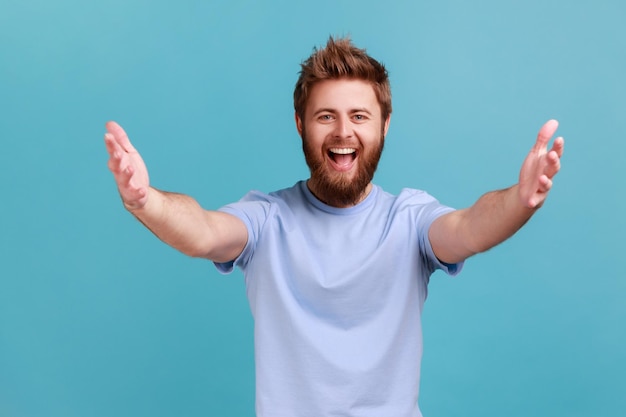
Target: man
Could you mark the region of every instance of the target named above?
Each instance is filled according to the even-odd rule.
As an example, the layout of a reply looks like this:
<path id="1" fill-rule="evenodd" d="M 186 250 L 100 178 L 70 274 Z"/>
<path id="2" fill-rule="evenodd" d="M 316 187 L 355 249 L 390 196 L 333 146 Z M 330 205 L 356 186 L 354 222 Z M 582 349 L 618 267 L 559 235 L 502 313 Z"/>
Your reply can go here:
<path id="1" fill-rule="evenodd" d="M 536 142 L 522 166 L 518 183 L 508 189 L 487 193 L 468 209 L 456 210 L 443 206 L 423 191 L 405 189 L 397 196 L 390 195 L 371 182 L 380 157 L 391 116 L 391 94 L 386 69 L 347 39 L 330 39 L 324 48 L 317 50 L 304 62 L 294 93 L 295 119 L 311 177 L 290 188 L 267 194 L 252 191 L 239 202 L 215 211 L 205 211 L 189 196 L 159 191 L 149 186 L 147 168 L 119 125 L 109 121 L 105 141 L 110 158 L 109 163 L 125 207 L 162 240 L 187 255 L 212 259 L 219 270 L 228 274 L 236 265 L 244 271 L 249 302 L 255 321 L 256 394 L 258 416 L 282 417 L 307 416 L 421 416 L 417 403 L 422 345 L 420 317 L 429 277 L 437 268 L 456 275 L 467 257 L 489 249 L 514 234 L 544 202 L 559 167 L 565 141 L 557 137 L 548 152 L 547 146 L 558 125 L 550 120 L 541 128 Z"/>

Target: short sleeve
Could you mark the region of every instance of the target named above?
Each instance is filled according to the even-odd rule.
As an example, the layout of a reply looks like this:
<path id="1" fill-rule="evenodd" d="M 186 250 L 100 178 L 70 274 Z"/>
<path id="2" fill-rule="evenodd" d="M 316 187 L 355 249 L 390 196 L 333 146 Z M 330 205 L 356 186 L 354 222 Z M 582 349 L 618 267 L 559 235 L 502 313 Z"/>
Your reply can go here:
<path id="1" fill-rule="evenodd" d="M 435 220 L 441 216 L 456 210 L 441 204 L 433 197 L 426 195 L 430 200 L 425 204 L 421 205 L 416 215 L 417 229 L 418 227 L 419 246 L 421 250 L 421 255 L 425 264 L 427 265 L 431 273 L 439 269 L 452 276 L 456 275 L 462 270 L 464 263 L 463 261 L 454 264 L 450 264 L 440 261 L 435 255 L 430 241 L 428 236 L 430 227 Z"/>
<path id="2" fill-rule="evenodd" d="M 213 262 L 219 273 L 228 274 L 234 270 L 235 266 L 244 269 L 247 264 L 253 255 L 255 247 L 269 214 L 271 206 L 269 196 L 256 191 L 252 191 L 242 198 L 239 202 L 227 205 L 217 210 L 233 215 L 238 218 L 245 224 L 248 234 L 248 239 L 244 248 L 241 253 L 236 259 L 226 262 Z"/>

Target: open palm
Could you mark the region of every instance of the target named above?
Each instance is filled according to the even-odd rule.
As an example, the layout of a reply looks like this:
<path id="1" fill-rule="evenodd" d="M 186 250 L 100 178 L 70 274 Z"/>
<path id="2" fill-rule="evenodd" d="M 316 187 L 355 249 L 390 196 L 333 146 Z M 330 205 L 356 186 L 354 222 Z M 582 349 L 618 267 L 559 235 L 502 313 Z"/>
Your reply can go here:
<path id="1" fill-rule="evenodd" d="M 545 200 L 552 186 L 553 178 L 560 169 L 560 158 L 562 157 L 564 146 L 564 139 L 561 137 L 556 138 L 553 143 L 552 148 L 548 151 L 548 144 L 558 127 L 558 122 L 555 120 L 550 120 L 544 124 L 540 130 L 535 144 L 530 151 L 523 164 L 520 172 L 519 181 L 519 194 L 522 204 L 530 208 L 535 208 L 541 206 Z"/>
<path id="2" fill-rule="evenodd" d="M 141 208 L 146 204 L 148 196 L 149 179 L 148 172 L 143 159 L 131 143 L 126 133 L 118 123 L 111 121 L 106 124 L 107 132 L 104 137 L 105 143 L 109 156 L 108 167 L 113 174 L 120 194 L 125 206 L 130 210 Z"/>

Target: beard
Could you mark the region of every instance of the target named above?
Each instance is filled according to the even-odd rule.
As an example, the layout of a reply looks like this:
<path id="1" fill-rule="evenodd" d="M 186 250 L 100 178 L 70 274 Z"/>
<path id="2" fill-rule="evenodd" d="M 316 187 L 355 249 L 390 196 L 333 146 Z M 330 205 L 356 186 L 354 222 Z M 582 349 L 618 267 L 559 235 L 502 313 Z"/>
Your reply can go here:
<path id="1" fill-rule="evenodd" d="M 310 170 L 311 176 L 309 183 L 309 189 L 314 188 L 314 195 L 323 202 L 333 207 L 347 207 L 355 205 L 361 201 L 368 186 L 371 182 L 378 165 L 384 146 L 384 137 L 382 133 L 380 143 L 367 151 L 361 148 L 357 150 L 359 160 L 356 169 L 356 173 L 333 172 L 326 166 L 325 155 L 319 155 L 319 149 L 313 149 L 306 139 L 306 133 L 303 128 L 302 135 L 303 150 L 306 162 Z M 341 147 L 340 143 L 333 146 Z"/>

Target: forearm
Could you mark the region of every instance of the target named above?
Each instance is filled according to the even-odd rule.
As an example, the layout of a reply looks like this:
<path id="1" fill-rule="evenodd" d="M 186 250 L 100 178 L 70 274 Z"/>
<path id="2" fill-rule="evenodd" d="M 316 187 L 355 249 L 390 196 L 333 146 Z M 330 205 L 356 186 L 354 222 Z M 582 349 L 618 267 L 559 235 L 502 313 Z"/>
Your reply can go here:
<path id="1" fill-rule="evenodd" d="M 537 209 L 529 208 L 522 204 L 518 190 L 518 184 L 507 189 L 490 192 L 478 199 L 475 204 L 466 209 L 459 211 L 460 218 L 458 231 L 460 241 L 464 242 L 470 254 L 483 252 L 495 246 L 510 237 L 526 223 Z"/>
<path id="2" fill-rule="evenodd" d="M 133 209 L 127 208 L 136 218 L 164 242 L 187 255 L 197 257 L 206 257 L 212 248 L 211 239 L 212 235 L 210 213 L 205 210 L 192 198 L 186 195 L 161 191 L 150 187 L 148 191 L 148 198 L 146 204 L 141 209 Z"/>
<path id="3" fill-rule="evenodd" d="M 523 226 L 534 213 L 544 202 L 552 186 L 553 179 L 560 168 L 560 160 L 565 145 L 562 137 L 555 138 L 552 148 L 548 151 L 547 146 L 559 123 L 554 120 L 549 120 L 540 130 L 535 144 L 524 161 L 520 172 L 518 184 L 506 189 L 485 194 L 470 208 L 455 211 L 437 218 L 432 224 L 429 230 L 429 239 L 435 255 L 442 261 L 448 263 L 456 263 L 474 254 L 485 251 L 507 239 Z"/>
<path id="4" fill-rule="evenodd" d="M 432 225 L 429 231 L 429 238 L 435 255 L 442 261 L 448 263 L 457 263 L 477 253 L 483 252 L 502 242 L 511 236 L 524 225 L 536 210 L 527 207 L 522 204 L 518 191 L 518 186 L 516 185 L 507 189 L 490 192 L 478 199 L 475 204 L 468 208 L 452 212 L 438 218 Z"/>

